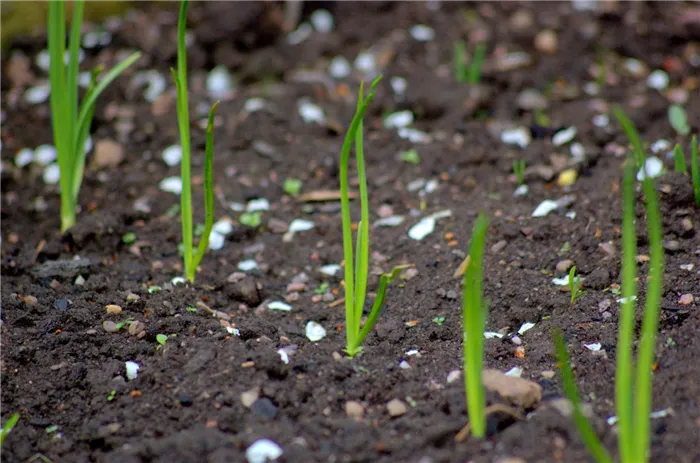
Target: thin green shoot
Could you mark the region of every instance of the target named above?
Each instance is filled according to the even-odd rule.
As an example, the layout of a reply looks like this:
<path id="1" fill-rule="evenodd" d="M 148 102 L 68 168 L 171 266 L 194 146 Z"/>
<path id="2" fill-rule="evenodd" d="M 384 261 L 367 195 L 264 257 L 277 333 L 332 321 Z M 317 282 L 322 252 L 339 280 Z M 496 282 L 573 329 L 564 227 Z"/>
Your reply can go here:
<path id="1" fill-rule="evenodd" d="M 183 256 L 185 276 L 189 282 L 194 282 L 197 269 L 208 247 L 209 237 L 213 226 L 214 204 L 213 181 L 213 135 L 214 115 L 218 102 L 211 107 L 209 114 L 206 132 L 204 176 L 205 206 L 205 229 L 195 251 L 193 244 L 193 224 L 191 178 L 191 153 L 187 81 L 187 55 L 185 43 L 185 35 L 188 1 L 183 1 L 181 5 L 178 23 L 177 56 L 177 71 L 171 69 L 175 81 L 177 93 L 177 112 L 182 151 L 181 170 L 182 189 L 181 196 L 181 220 L 184 251 Z"/>
<path id="2" fill-rule="evenodd" d="M 612 463 L 613 459 L 608 452 L 597 435 L 592 425 L 582 412 L 579 393 L 570 364 L 569 356 L 565 341 L 560 333 L 555 333 L 554 340 L 559 373 L 560 373 L 565 395 L 572 404 L 573 408 L 573 416 L 574 422 L 584 443 L 596 462 L 601 463 Z"/>
<path id="3" fill-rule="evenodd" d="M 463 303 L 462 307 L 463 325 L 463 354 L 465 386 L 469 419 L 472 434 L 479 439 L 486 436 L 485 394 L 482 380 L 483 360 L 483 335 L 488 311 L 488 307 L 483 298 L 483 260 L 486 237 L 489 225 L 489 218 L 481 212 L 474 226 L 470 248 L 470 262 L 464 276 L 463 285 Z"/>
<path id="4" fill-rule="evenodd" d="M 691 142 L 691 174 L 692 182 L 696 204 L 700 206 L 700 157 L 699 153 L 697 135 L 693 135 Z"/>
<path id="5" fill-rule="evenodd" d="M 688 123 L 687 113 L 683 107 L 677 104 L 669 105 L 668 114 L 669 121 L 672 127 L 679 135 L 684 136 L 688 135 L 690 132 L 690 127 Z"/>
<path id="6" fill-rule="evenodd" d="M 524 159 L 521 159 L 513 161 L 513 172 L 516 177 L 518 185 L 521 186 L 525 184 L 525 173 L 526 163 Z"/>
<path id="7" fill-rule="evenodd" d="M 680 144 L 676 144 L 674 150 L 674 171 L 679 173 L 688 174 L 688 172 L 685 159 L 685 155 L 682 148 Z"/>
<path id="8" fill-rule="evenodd" d="M 631 120 L 619 105 L 614 105 L 613 109 L 613 113 L 616 118 L 617 119 L 633 148 L 634 160 L 637 168 L 640 168 L 644 164 L 645 158 L 644 149 L 639 135 L 636 128 Z"/>
<path id="9" fill-rule="evenodd" d="M 399 274 L 404 269 L 411 266 L 398 266 L 393 268 L 391 272 L 381 275 L 377 293 L 368 317 L 363 326 L 361 322 L 366 294 L 369 265 L 369 207 L 363 148 L 363 117 L 374 96 L 375 89 L 381 79 L 381 75 L 372 82 L 368 96 L 364 97 L 364 86 L 361 82 L 356 112 L 345 137 L 341 152 L 340 175 L 341 206 L 344 258 L 344 279 L 347 345 L 345 351 L 350 358 L 362 352 L 362 343 L 375 325 L 381 313 L 387 287 Z M 349 191 L 349 166 L 350 152 L 354 142 L 359 182 L 361 217 L 357 230 L 356 246 L 353 252 Z"/>
<path id="10" fill-rule="evenodd" d="M 585 291 L 582 290 L 582 282 L 580 276 L 576 275 L 576 266 L 573 266 L 570 270 L 568 277 L 568 285 L 570 292 L 570 307 L 574 307 L 575 301 L 585 294 Z"/>
<path id="11" fill-rule="evenodd" d="M 661 217 L 656 189 L 653 179 L 646 175 L 641 185 L 645 196 L 646 219 L 650 258 L 643 318 L 636 365 L 633 365 L 632 356 L 636 302 L 636 250 L 634 172 L 635 166 L 630 158 L 626 167 L 623 185 L 623 216 L 622 301 L 618 339 L 616 378 L 616 404 L 619 421 L 619 448 L 622 462 L 645 462 L 649 460 L 650 437 L 650 421 L 652 390 L 652 365 L 654 360 L 663 282 L 664 254 L 662 244 L 663 235 Z M 639 138 L 635 127 L 631 124 L 626 132 L 634 147 L 633 137 Z M 637 159 L 645 157 L 640 144 L 633 156 Z"/>
<path id="12" fill-rule="evenodd" d="M 14 428 L 18 421 L 20 416 L 19 412 L 16 412 L 5 422 L 0 430 L 0 448 L 2 447 L 7 436 Z"/>
<path id="13" fill-rule="evenodd" d="M 63 233 L 74 225 L 76 220 L 78 197 L 83 178 L 86 152 L 85 147 L 92 121 L 97 98 L 114 79 L 141 57 L 139 52 L 134 53 L 101 77 L 101 67 L 94 69 L 86 92 L 80 106 L 78 99 L 78 89 L 80 38 L 84 9 L 84 1 L 75 1 L 68 46 L 68 65 L 64 64 L 66 48 L 65 2 L 49 1 L 48 16 L 48 44 L 50 60 L 49 76 L 51 89 L 50 101 L 54 141 L 56 147 L 60 172 L 61 202 L 61 229 Z"/>
<path id="14" fill-rule="evenodd" d="M 483 65 L 485 59 L 486 49 L 485 43 L 478 43 L 473 51 L 471 59 L 467 64 L 466 53 L 466 46 L 464 40 L 457 40 L 454 44 L 454 58 L 455 74 L 457 82 L 465 83 L 472 85 L 477 85 L 480 83 Z"/>

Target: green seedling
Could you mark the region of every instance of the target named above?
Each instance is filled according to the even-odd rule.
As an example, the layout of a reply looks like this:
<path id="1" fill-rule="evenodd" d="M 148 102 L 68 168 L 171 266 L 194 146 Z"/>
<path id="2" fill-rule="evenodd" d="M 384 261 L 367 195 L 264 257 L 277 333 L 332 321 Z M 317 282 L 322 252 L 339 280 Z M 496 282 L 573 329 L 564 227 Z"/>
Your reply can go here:
<path id="1" fill-rule="evenodd" d="M 290 196 L 295 197 L 299 195 L 302 189 L 303 183 L 300 179 L 293 178 L 289 178 L 284 181 L 283 185 L 283 189 L 284 193 Z"/>
<path id="2" fill-rule="evenodd" d="M 466 83 L 470 85 L 478 85 L 480 82 L 483 65 L 485 59 L 486 47 L 484 43 L 477 44 L 473 53 L 469 64 L 467 64 L 466 55 L 466 46 L 463 40 L 457 40 L 454 44 L 454 57 L 455 73 L 457 81 L 462 83 Z"/>
<path id="3" fill-rule="evenodd" d="M 374 96 L 375 88 L 381 79 L 380 75 L 372 82 L 368 96 L 364 97 L 364 83 L 361 83 L 356 112 L 345 137 L 341 152 L 340 175 L 341 209 L 344 258 L 344 279 L 347 345 L 345 351 L 350 358 L 361 352 L 363 341 L 375 325 L 381 313 L 387 287 L 398 275 L 400 271 L 411 266 L 397 266 L 389 273 L 381 274 L 378 289 L 369 316 L 362 326 L 361 322 L 366 294 L 369 266 L 369 204 L 364 160 L 363 139 L 363 117 Z M 350 152 L 354 142 L 360 193 L 361 218 L 357 228 L 356 246 L 353 252 L 349 191 L 349 168 Z"/>
<path id="4" fill-rule="evenodd" d="M 483 299 L 483 260 L 486 235 L 489 225 L 489 219 L 482 212 L 475 223 L 470 246 L 470 262 L 464 276 L 463 285 L 463 303 L 462 307 L 463 325 L 463 354 L 465 386 L 470 428 L 474 437 L 481 439 L 486 435 L 485 393 L 482 381 L 484 331 L 488 309 L 488 305 Z"/>
<path id="5" fill-rule="evenodd" d="M 568 284 L 570 292 L 570 306 L 573 307 L 575 303 L 575 301 L 585 294 L 585 291 L 582 290 L 582 282 L 580 276 L 576 276 L 576 266 L 573 266 L 570 270 L 568 278 Z"/>
<path id="6" fill-rule="evenodd" d="M 186 309 L 187 311 L 193 313 L 197 313 L 198 309 L 195 307 L 190 306 L 186 307 Z"/>
<path id="7" fill-rule="evenodd" d="M 157 334 L 156 337 L 156 341 L 157 341 L 159 345 L 158 347 L 164 347 L 168 339 L 168 336 L 164 334 Z"/>
<path id="8" fill-rule="evenodd" d="M 554 339 L 558 367 L 562 382 L 565 395 L 572 404 L 574 422 L 584 443 L 596 462 L 601 463 L 613 463 L 613 460 L 607 450 L 603 445 L 590 422 L 581 411 L 580 397 L 579 393 L 570 364 L 569 356 L 565 342 L 561 334 L 556 332 Z"/>
<path id="9" fill-rule="evenodd" d="M 680 144 L 676 144 L 674 150 L 674 171 L 688 175 L 688 172 L 685 159 L 685 155 L 682 148 Z"/>
<path id="10" fill-rule="evenodd" d="M 669 122 L 673 128 L 679 135 L 684 136 L 688 135 L 690 132 L 690 127 L 688 123 L 687 115 L 685 110 L 681 105 L 674 104 L 669 106 L 668 113 Z"/>
<path id="11" fill-rule="evenodd" d="M 16 425 L 19 419 L 20 415 L 17 411 L 5 422 L 0 430 L 0 448 L 2 447 L 7 436 L 13 429 Z"/>
<path id="12" fill-rule="evenodd" d="M 446 319 L 446 317 L 444 316 L 437 316 L 432 319 L 432 320 L 436 325 L 441 326 L 445 323 Z"/>
<path id="13" fill-rule="evenodd" d="M 314 293 L 318 295 L 322 295 L 326 293 L 329 287 L 329 284 L 326 282 L 322 282 L 314 291 Z"/>
<path id="14" fill-rule="evenodd" d="M 116 390 L 111 390 L 108 395 L 107 397 L 107 401 L 113 401 L 116 396 Z"/>
<path id="15" fill-rule="evenodd" d="M 697 205 L 700 205 L 700 157 L 699 153 L 697 135 L 693 135 L 691 142 L 691 175 L 695 199 Z"/>
<path id="16" fill-rule="evenodd" d="M 213 179 L 213 136 L 214 114 L 219 102 L 215 103 L 210 109 L 206 131 L 204 177 L 205 205 L 205 228 L 197 248 L 193 248 L 193 227 L 191 169 L 191 152 L 188 99 L 187 74 L 187 55 L 185 41 L 185 35 L 188 1 L 182 1 L 180 10 L 178 24 L 177 51 L 177 70 L 171 69 L 175 81 L 177 93 L 177 115 L 182 149 L 181 172 L 182 187 L 181 196 L 181 219 L 183 243 L 184 247 L 183 257 L 185 276 L 189 282 L 194 283 L 197 268 L 208 247 L 209 237 L 213 226 L 214 204 Z"/>
<path id="17" fill-rule="evenodd" d="M 417 150 L 414 148 L 400 153 L 400 160 L 408 164 L 416 165 L 420 164 L 421 159 L 419 154 Z"/>
<path id="18" fill-rule="evenodd" d="M 133 244 L 136 240 L 136 234 L 133 232 L 126 232 L 122 237 L 122 242 L 127 245 Z"/>
<path id="19" fill-rule="evenodd" d="M 525 184 L 524 178 L 525 174 L 526 163 L 524 159 L 521 159 L 513 161 L 513 173 L 515 174 L 519 187 Z"/>
<path id="20" fill-rule="evenodd" d="M 239 222 L 243 225 L 252 228 L 256 228 L 260 226 L 262 222 L 262 217 L 260 211 L 256 211 L 252 212 L 246 212 L 242 213 L 239 217 Z"/>
<path id="21" fill-rule="evenodd" d="M 85 145 L 89 134 L 97 98 L 121 73 L 138 60 L 141 55 L 137 51 L 102 76 L 100 67 L 93 70 L 87 90 L 80 106 L 78 93 L 80 37 L 85 1 L 75 1 L 68 43 L 68 65 L 64 64 L 66 47 L 65 2 L 53 0 L 49 2 L 48 15 L 48 46 L 50 58 L 49 76 L 51 89 L 50 102 L 54 141 L 56 147 L 60 172 L 61 202 L 61 230 L 65 232 L 75 224 L 78 196 L 82 182 L 86 154 Z"/>
<path id="22" fill-rule="evenodd" d="M 635 366 L 633 356 L 636 302 L 637 298 L 636 275 L 635 188 L 635 172 L 641 160 L 642 166 L 645 156 L 637 130 L 620 108 L 616 107 L 614 111 L 634 150 L 627 162 L 623 183 L 622 260 L 622 294 L 617 349 L 615 386 L 616 408 L 618 420 L 618 445 L 621 463 L 643 463 L 649 461 L 651 397 L 652 391 L 652 371 L 658 328 L 663 279 L 664 257 L 662 242 L 663 235 L 660 210 L 654 181 L 648 176 L 641 182 L 646 202 L 645 207 L 650 259 L 643 318 Z M 598 462 L 612 462 L 607 452 L 602 452 L 602 445 L 585 418 L 579 414 L 575 421 L 585 443 Z M 578 393 L 572 386 L 574 381 L 568 365 L 568 355 L 562 340 L 557 342 L 557 352 L 562 369 L 563 380 L 567 396 L 575 404 L 578 400 Z"/>

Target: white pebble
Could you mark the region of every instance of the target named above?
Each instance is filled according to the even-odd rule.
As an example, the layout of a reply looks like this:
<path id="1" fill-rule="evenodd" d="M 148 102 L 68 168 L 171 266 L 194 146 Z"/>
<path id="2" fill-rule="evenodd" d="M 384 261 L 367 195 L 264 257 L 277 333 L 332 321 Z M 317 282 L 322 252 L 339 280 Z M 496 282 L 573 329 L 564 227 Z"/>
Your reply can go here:
<path id="1" fill-rule="evenodd" d="M 529 330 L 535 326 L 535 323 L 527 322 L 526 322 L 522 324 L 518 331 L 518 334 L 522 335 Z"/>
<path id="2" fill-rule="evenodd" d="M 269 202 L 266 198 L 258 198 L 252 200 L 248 202 L 246 209 L 247 213 L 248 212 L 268 211 L 270 206 Z"/>
<path id="3" fill-rule="evenodd" d="M 585 347 L 590 350 L 594 352 L 600 351 L 601 347 L 601 343 L 593 343 L 589 344 L 584 344 Z"/>
<path id="4" fill-rule="evenodd" d="M 29 104 L 39 104 L 45 102 L 49 98 L 50 92 L 50 83 L 44 83 L 30 88 L 25 91 L 24 96 L 25 101 Z"/>
<path id="5" fill-rule="evenodd" d="M 560 286 L 568 286 L 569 284 L 569 279 L 568 274 L 567 276 L 561 277 L 556 277 L 552 279 L 552 283 L 555 285 Z"/>
<path id="6" fill-rule="evenodd" d="M 405 217 L 401 215 L 394 215 L 388 217 L 382 218 L 374 222 L 374 227 L 395 227 L 399 225 L 405 221 Z"/>
<path id="7" fill-rule="evenodd" d="M 487 331 L 483 333 L 485 339 L 491 339 L 495 338 L 499 339 L 503 338 L 503 334 L 496 332 L 491 331 Z"/>
<path id="8" fill-rule="evenodd" d="M 523 372 L 523 369 L 519 367 L 513 367 L 504 374 L 507 376 L 518 377 L 522 377 L 521 376 Z"/>
<path id="9" fill-rule="evenodd" d="M 665 152 L 671 149 L 671 144 L 668 140 L 664 139 L 659 139 L 651 144 L 650 149 L 652 153 L 656 154 Z"/>
<path id="10" fill-rule="evenodd" d="M 523 149 L 524 149 L 530 144 L 531 140 L 531 136 L 530 132 L 527 128 L 523 127 L 519 127 L 515 129 L 506 130 L 501 133 L 501 141 L 506 144 L 511 145 L 516 145 Z"/>
<path id="11" fill-rule="evenodd" d="M 314 321 L 309 321 L 306 326 L 305 331 L 307 337 L 311 342 L 316 342 L 322 339 L 326 336 L 326 331 L 321 325 Z"/>
<path id="12" fill-rule="evenodd" d="M 351 65 L 348 60 L 341 56 L 336 56 L 330 61 L 329 66 L 329 73 L 333 78 L 337 79 L 341 79 L 345 78 L 349 76 L 352 70 Z"/>
<path id="13" fill-rule="evenodd" d="M 311 230 L 315 227 L 313 222 L 301 219 L 296 219 L 291 222 L 289 226 L 288 231 L 294 233 Z"/>
<path id="14" fill-rule="evenodd" d="M 269 303 L 268 304 L 268 309 L 288 312 L 292 310 L 292 306 L 283 302 L 279 301 L 273 301 Z"/>
<path id="15" fill-rule="evenodd" d="M 233 78 L 226 67 L 222 65 L 217 66 L 208 73 L 206 80 L 206 87 L 209 96 L 214 99 L 223 99 L 221 100 L 229 99 L 233 96 L 234 84 Z"/>
<path id="16" fill-rule="evenodd" d="M 529 192 L 529 188 L 527 184 L 522 184 L 524 185 L 519 185 L 516 189 L 513 194 L 514 197 L 520 197 L 525 196 Z"/>
<path id="17" fill-rule="evenodd" d="M 532 214 L 532 217 L 545 217 L 551 212 L 555 210 L 559 207 L 558 203 L 555 201 L 549 200 L 545 200 L 540 203 Z"/>
<path id="18" fill-rule="evenodd" d="M 43 179 L 44 183 L 49 184 L 57 184 L 60 179 L 60 169 L 58 164 L 54 163 L 47 166 L 44 171 L 43 175 Z"/>
<path id="19" fill-rule="evenodd" d="M 34 151 L 28 148 L 24 148 L 17 152 L 15 159 L 15 165 L 20 168 L 22 168 L 28 165 L 32 162 L 34 158 Z"/>
<path id="20" fill-rule="evenodd" d="M 384 125 L 387 129 L 407 127 L 414 122 L 414 116 L 411 110 L 404 110 L 406 111 L 401 111 L 390 114 L 384 119 Z"/>
<path id="21" fill-rule="evenodd" d="M 647 158 L 644 164 L 640 169 L 637 174 L 637 181 L 643 181 L 647 176 L 652 179 L 658 177 L 663 173 L 664 167 L 662 160 L 654 156 L 650 156 L 652 157 Z"/>
<path id="22" fill-rule="evenodd" d="M 132 79 L 132 84 L 138 86 L 143 85 L 147 86 L 144 92 L 144 97 L 148 102 L 153 103 L 167 88 L 167 79 L 157 71 L 153 70 L 148 71 L 143 71 L 135 73 Z"/>
<path id="23" fill-rule="evenodd" d="M 177 276 L 173 278 L 172 277 L 171 284 L 174 286 L 182 285 L 186 283 L 186 279 L 184 277 L 180 276 Z"/>
<path id="24" fill-rule="evenodd" d="M 453 370 L 449 372 L 446 380 L 448 384 L 452 383 L 460 379 L 462 375 L 462 374 L 461 370 Z"/>
<path id="25" fill-rule="evenodd" d="M 412 27 L 410 33 L 413 39 L 422 42 L 426 42 L 431 41 L 435 38 L 435 34 L 434 30 L 430 27 L 425 25 L 420 24 Z"/>
<path id="26" fill-rule="evenodd" d="M 48 72 L 50 68 L 50 54 L 48 50 L 44 49 L 37 54 L 35 58 L 35 63 L 38 68 L 46 72 Z"/>
<path id="27" fill-rule="evenodd" d="M 233 230 L 233 226 L 230 220 L 226 219 L 221 219 L 213 224 L 212 231 L 223 235 L 229 235 Z"/>
<path id="28" fill-rule="evenodd" d="M 182 192 L 182 181 L 180 177 L 176 176 L 172 176 L 164 179 L 159 183 L 159 188 L 163 191 L 171 193 L 178 195 Z"/>
<path id="29" fill-rule="evenodd" d="M 317 105 L 305 100 L 303 100 L 298 103 L 298 109 L 299 113 L 303 120 L 307 123 L 317 123 L 321 125 L 324 123 L 325 119 L 324 113 L 322 109 Z"/>
<path id="30" fill-rule="evenodd" d="M 334 19 L 331 13 L 324 9 L 320 9 L 313 12 L 310 18 L 310 20 L 314 28 L 319 32 L 323 33 L 327 33 L 331 32 L 334 28 Z"/>
<path id="31" fill-rule="evenodd" d="M 398 135 L 400 138 L 408 140 L 413 143 L 429 143 L 431 139 L 427 134 L 419 130 L 413 128 L 403 127 L 398 129 Z"/>
<path id="32" fill-rule="evenodd" d="M 609 124 L 609 116 L 605 114 L 598 114 L 592 118 L 592 122 L 596 127 L 603 128 L 608 126 Z"/>
<path id="33" fill-rule="evenodd" d="M 281 447 L 273 441 L 268 439 L 259 439 L 250 446 L 246 451 L 246 458 L 249 463 L 267 463 L 275 461 L 281 456 L 283 452 Z"/>
<path id="34" fill-rule="evenodd" d="M 243 261 L 239 262 L 238 266 L 238 269 L 244 272 L 250 271 L 258 268 L 257 262 L 253 259 L 248 259 Z"/>
<path id="35" fill-rule="evenodd" d="M 167 166 L 173 167 L 179 165 L 181 161 L 182 157 L 182 147 L 179 145 L 172 145 L 163 150 L 162 157 Z"/>
<path id="36" fill-rule="evenodd" d="M 570 148 L 570 152 L 573 158 L 578 161 L 582 161 L 585 157 L 585 149 L 581 143 L 576 142 L 571 144 Z"/>
<path id="37" fill-rule="evenodd" d="M 667 88 L 669 84 L 669 77 L 667 73 L 663 70 L 657 69 L 649 74 L 647 81 L 648 87 L 654 89 L 659 90 L 663 90 Z"/>
<path id="38" fill-rule="evenodd" d="M 434 232 L 436 221 L 433 217 L 426 217 L 409 229 L 408 234 L 409 237 L 415 240 L 421 240 L 427 236 Z"/>
<path id="39" fill-rule="evenodd" d="M 126 363 L 125 361 L 126 372 L 126 376 L 128 380 L 133 380 L 137 378 L 140 367 L 139 364 L 133 361 L 127 361 Z"/>
<path id="40" fill-rule="evenodd" d="M 368 52 L 362 52 L 356 57 L 354 64 L 355 68 L 364 73 L 368 75 L 373 75 L 376 71 L 376 57 L 372 54 Z"/>
<path id="41" fill-rule="evenodd" d="M 396 95 L 400 96 L 404 95 L 407 89 L 407 81 L 404 77 L 396 76 L 391 78 L 390 83 L 392 89 Z"/>
<path id="42" fill-rule="evenodd" d="M 245 101 L 244 110 L 249 113 L 253 113 L 262 109 L 266 106 L 265 100 L 261 98 L 251 98 Z"/>
<path id="43" fill-rule="evenodd" d="M 553 146 L 561 146 L 570 142 L 576 136 L 577 130 L 575 126 L 572 126 L 565 129 L 563 129 L 555 133 L 552 139 Z"/>
<path id="44" fill-rule="evenodd" d="M 223 235 L 215 231 L 211 231 L 209 238 L 208 247 L 211 250 L 220 250 L 225 246 L 226 237 Z"/>
<path id="45" fill-rule="evenodd" d="M 44 144 L 36 148 L 34 152 L 34 160 L 41 165 L 46 166 L 53 163 L 57 158 L 57 151 L 55 147 L 51 145 Z"/>

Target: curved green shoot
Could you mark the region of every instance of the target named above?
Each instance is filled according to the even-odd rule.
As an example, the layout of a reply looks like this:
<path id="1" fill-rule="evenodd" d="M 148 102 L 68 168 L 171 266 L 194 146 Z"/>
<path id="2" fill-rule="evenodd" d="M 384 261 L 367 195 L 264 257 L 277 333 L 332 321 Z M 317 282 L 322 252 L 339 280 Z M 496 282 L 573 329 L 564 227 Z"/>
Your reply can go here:
<path id="1" fill-rule="evenodd" d="M 700 157 L 699 153 L 697 135 L 693 135 L 691 142 L 691 175 L 695 199 L 697 205 L 700 205 Z"/>
<path id="2" fill-rule="evenodd" d="M 140 52 L 135 52 L 99 79 L 101 68 L 93 69 L 91 81 L 82 103 L 78 107 L 78 81 L 80 37 L 84 8 L 84 1 L 76 1 L 69 35 L 68 56 L 68 65 L 63 64 L 66 50 L 65 35 L 65 7 L 64 2 L 53 0 L 48 3 L 48 44 L 50 59 L 49 77 L 51 86 L 50 101 L 54 140 L 57 149 L 60 174 L 61 198 L 61 230 L 65 232 L 75 224 L 78 195 L 82 183 L 85 160 L 85 146 L 93 116 L 96 102 L 101 93 L 123 72 L 141 56 Z"/>
<path id="3" fill-rule="evenodd" d="M 411 266 L 396 266 L 390 273 L 381 275 L 377 294 L 369 316 L 364 325 L 361 324 L 362 315 L 365 301 L 369 268 L 369 205 L 365 169 L 363 145 L 363 118 L 367 108 L 373 98 L 376 87 L 381 79 L 381 75 L 372 82 L 368 95 L 364 97 L 364 84 L 361 83 L 356 112 L 345 137 L 341 152 L 340 175 L 341 206 L 344 260 L 345 264 L 344 271 L 346 330 L 347 345 L 345 351 L 348 356 L 352 358 L 362 351 L 362 343 L 375 325 L 380 315 L 388 286 L 398 275 L 400 271 Z M 360 192 L 361 219 L 358 226 L 355 249 L 353 251 L 352 230 L 349 196 L 349 158 L 354 141 Z"/>
<path id="4" fill-rule="evenodd" d="M 472 433 L 476 438 L 482 438 L 486 435 L 485 393 L 482 381 L 483 359 L 483 335 L 489 306 L 483 301 L 483 260 L 486 235 L 489 225 L 489 220 L 485 214 L 481 213 L 475 223 L 470 246 L 470 261 L 463 280 L 463 303 L 462 307 L 463 325 L 463 354 L 465 386 L 468 412 Z"/>
<path id="5" fill-rule="evenodd" d="M 175 81 L 177 93 L 177 112 L 182 151 L 181 170 L 182 189 L 181 194 L 181 222 L 184 252 L 183 257 L 185 276 L 189 282 L 194 283 L 197 268 L 206 252 L 213 223 L 214 194 L 213 189 L 213 136 L 214 114 L 219 102 L 214 103 L 209 112 L 206 134 L 204 179 L 205 201 L 205 228 L 195 251 L 193 243 L 193 226 L 191 176 L 191 143 L 189 123 L 188 93 L 187 80 L 187 54 L 185 42 L 185 36 L 188 1 L 182 1 L 178 20 L 177 71 L 171 70 Z"/>
<path id="6" fill-rule="evenodd" d="M 688 173 L 685 160 L 685 155 L 682 148 L 680 144 L 676 144 L 674 148 L 674 152 L 673 156 L 674 158 L 674 171 L 677 172 L 682 173 L 687 175 Z"/>

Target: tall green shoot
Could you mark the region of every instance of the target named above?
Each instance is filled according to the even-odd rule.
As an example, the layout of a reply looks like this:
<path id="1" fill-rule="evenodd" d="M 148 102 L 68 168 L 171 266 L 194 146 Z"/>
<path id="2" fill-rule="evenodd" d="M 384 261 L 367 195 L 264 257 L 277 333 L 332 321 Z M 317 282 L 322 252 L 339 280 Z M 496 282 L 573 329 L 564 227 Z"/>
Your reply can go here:
<path id="1" fill-rule="evenodd" d="M 679 173 L 688 174 L 688 171 L 686 166 L 685 155 L 682 148 L 680 144 L 676 144 L 674 150 L 674 155 L 673 153 L 674 161 L 674 171 Z"/>
<path id="2" fill-rule="evenodd" d="M 691 142 L 691 174 L 692 182 L 696 204 L 700 206 L 700 157 L 699 153 L 697 135 L 693 135 Z"/>
<path id="3" fill-rule="evenodd" d="M 184 251 L 183 257 L 185 276 L 189 282 L 194 282 L 198 266 L 206 252 L 213 223 L 214 205 L 213 180 L 213 135 L 214 115 L 218 102 L 210 108 L 206 133 L 204 177 L 205 203 L 205 228 L 195 251 L 193 243 L 193 225 L 191 179 L 191 150 L 188 101 L 187 72 L 187 54 L 185 42 L 185 36 L 188 1 L 182 1 L 178 21 L 177 56 L 177 71 L 171 69 L 175 81 L 177 93 L 177 112 L 182 151 L 181 170 L 182 189 L 181 194 L 181 220 Z"/>
<path id="4" fill-rule="evenodd" d="M 349 357 L 353 357 L 362 351 L 362 343 L 379 319 L 388 285 L 398 276 L 399 272 L 409 266 L 397 266 L 389 273 L 381 275 L 378 290 L 369 315 L 363 326 L 361 322 L 366 295 L 367 281 L 369 270 L 369 207 L 364 160 L 363 141 L 363 117 L 374 96 L 375 89 L 381 79 L 381 75 L 372 82 L 368 96 L 364 96 L 364 83 L 361 83 L 356 112 L 345 137 L 341 152 L 340 175 L 341 207 L 344 256 L 344 279 L 347 345 L 345 351 Z M 360 192 L 361 219 L 358 225 L 355 250 L 353 250 L 349 192 L 349 158 L 354 141 Z"/>
<path id="5" fill-rule="evenodd" d="M 78 196 L 82 182 L 86 155 L 85 146 L 88 137 L 97 99 L 109 84 L 141 56 L 139 52 L 134 53 L 101 77 L 101 68 L 94 69 L 88 88 L 80 105 L 78 99 L 78 89 L 80 38 L 84 9 L 84 1 L 75 1 L 69 37 L 67 67 L 64 63 L 66 47 L 65 2 L 53 0 L 48 3 L 48 44 L 50 60 L 49 77 L 51 88 L 50 98 L 54 143 L 56 147 L 60 172 L 61 202 L 61 230 L 64 232 L 75 225 Z"/>
<path id="6" fill-rule="evenodd" d="M 483 298 L 483 260 L 486 235 L 489 225 L 489 219 L 481 212 L 474 226 L 470 248 L 470 261 L 463 280 L 463 303 L 462 307 L 463 325 L 463 354 L 465 385 L 468 412 L 472 433 L 477 438 L 482 438 L 486 435 L 485 394 L 482 380 L 483 360 L 483 335 L 488 311 L 488 307 Z"/>

